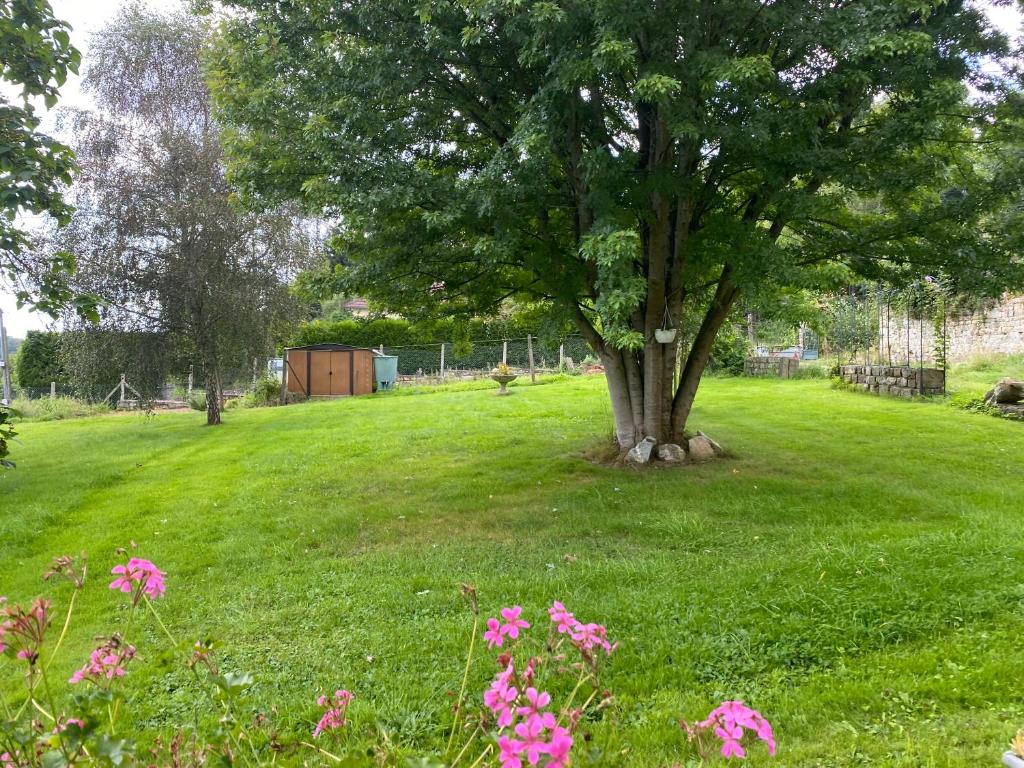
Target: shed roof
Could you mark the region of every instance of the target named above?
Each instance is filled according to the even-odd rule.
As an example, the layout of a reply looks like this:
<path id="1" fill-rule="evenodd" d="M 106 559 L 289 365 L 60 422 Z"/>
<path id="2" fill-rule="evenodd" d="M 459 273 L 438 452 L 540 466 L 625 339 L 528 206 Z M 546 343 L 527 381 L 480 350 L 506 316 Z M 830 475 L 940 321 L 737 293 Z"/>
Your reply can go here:
<path id="1" fill-rule="evenodd" d="M 349 345 L 333 343 L 321 343 L 285 348 L 285 352 L 296 350 L 325 351 L 373 351 L 368 348 L 355 347 Z"/>

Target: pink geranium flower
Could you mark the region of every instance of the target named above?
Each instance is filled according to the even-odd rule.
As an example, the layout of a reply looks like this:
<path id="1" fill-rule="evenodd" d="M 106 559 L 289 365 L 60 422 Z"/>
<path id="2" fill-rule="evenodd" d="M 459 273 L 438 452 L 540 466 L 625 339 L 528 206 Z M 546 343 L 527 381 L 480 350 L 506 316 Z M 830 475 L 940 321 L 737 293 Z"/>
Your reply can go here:
<path id="1" fill-rule="evenodd" d="M 347 690 L 339 689 L 330 697 L 322 694 L 317 700 L 318 705 L 326 710 L 321 717 L 313 732 L 313 737 L 317 739 L 324 731 L 339 729 L 346 724 L 345 714 L 350 703 L 355 696 Z"/>
<path id="2" fill-rule="evenodd" d="M 572 613 L 568 611 L 560 601 L 555 601 L 548 610 L 551 620 L 556 626 L 557 633 L 565 634 L 571 631 L 577 625 L 577 621 Z"/>
<path id="3" fill-rule="evenodd" d="M 506 728 L 514 722 L 514 713 L 512 706 L 518 697 L 518 692 L 516 688 L 509 685 L 510 678 L 514 671 L 511 663 L 506 670 L 498 675 L 492 685 L 484 694 L 484 705 L 497 716 L 497 724 L 499 728 Z"/>
<path id="4" fill-rule="evenodd" d="M 520 756 L 524 748 L 523 743 L 507 736 L 500 736 L 498 740 L 499 751 L 499 757 L 502 768 L 522 768 L 522 763 Z"/>
<path id="5" fill-rule="evenodd" d="M 150 561 L 138 558 L 132 558 L 125 564 L 116 565 L 110 572 L 118 577 L 109 584 L 110 589 L 129 594 L 136 588 L 133 582 L 138 585 L 140 597 L 143 593 L 151 599 L 162 597 L 165 591 L 164 574 Z"/>
<path id="6" fill-rule="evenodd" d="M 487 619 L 487 629 L 484 633 L 483 637 L 487 643 L 489 649 L 502 646 L 504 639 L 501 629 L 501 624 L 497 618 L 492 617 Z"/>
<path id="7" fill-rule="evenodd" d="M 85 681 L 100 685 L 105 680 L 111 680 L 122 677 L 126 674 L 126 666 L 136 655 L 135 647 L 129 645 L 125 645 L 115 638 L 111 638 L 108 642 L 92 651 L 88 662 L 81 668 L 75 671 L 69 680 L 72 685 Z"/>
<path id="8" fill-rule="evenodd" d="M 530 765 L 537 765 L 541 756 L 547 752 L 547 743 L 543 738 L 545 728 L 538 718 L 534 720 L 520 723 L 515 726 L 514 732 L 522 741 L 522 746 Z"/>
<path id="9" fill-rule="evenodd" d="M 525 693 L 530 706 L 519 707 L 516 712 L 520 717 L 525 717 L 528 721 L 539 720 L 543 728 L 548 729 L 555 728 L 556 720 L 552 713 L 543 711 L 551 702 L 551 696 L 546 692 L 539 692 L 531 686 Z"/>
<path id="10" fill-rule="evenodd" d="M 501 627 L 500 631 L 511 639 L 518 639 L 520 630 L 529 628 L 531 624 L 520 618 L 522 610 L 521 606 L 504 607 L 500 613 L 505 622 Z"/>
<path id="11" fill-rule="evenodd" d="M 573 743 L 573 739 L 569 730 L 561 727 L 555 727 L 551 734 L 551 738 L 547 747 L 547 752 L 549 759 L 546 768 L 563 768 L 567 765 Z"/>
<path id="12" fill-rule="evenodd" d="M 741 701 L 725 701 L 709 713 L 708 717 L 694 726 L 684 725 L 692 739 L 700 732 L 712 729 L 715 735 L 722 740 L 721 754 L 726 757 L 746 757 L 742 741 L 747 731 L 752 732 L 757 738 L 765 743 L 770 755 L 776 755 L 776 745 L 771 725 L 760 713 L 747 706 Z"/>

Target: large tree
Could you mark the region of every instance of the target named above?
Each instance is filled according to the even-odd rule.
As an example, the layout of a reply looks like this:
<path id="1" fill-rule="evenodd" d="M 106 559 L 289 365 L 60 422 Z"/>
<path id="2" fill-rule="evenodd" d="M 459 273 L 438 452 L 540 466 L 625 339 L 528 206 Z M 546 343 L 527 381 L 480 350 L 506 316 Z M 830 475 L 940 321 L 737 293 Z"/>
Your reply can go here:
<path id="1" fill-rule="evenodd" d="M 1007 42 L 987 25 L 981 8 L 963 0 L 774 0 L 365 0 L 360 2 L 225 0 L 228 12 L 211 72 L 237 187 L 257 207 L 292 199 L 341 218 L 342 285 L 381 297 L 398 309 L 433 307 L 442 312 L 483 310 L 512 295 L 548 298 L 572 317 L 604 362 L 619 445 L 626 449 L 645 436 L 680 442 L 716 335 L 740 296 L 771 291 L 778 286 L 850 281 L 855 273 L 894 279 L 936 270 L 1006 278 L 1010 252 L 976 225 L 998 193 L 962 156 L 962 146 L 992 139 L 998 82 L 985 79 L 981 64 L 1007 54 Z M 695 331 L 680 345 L 659 343 L 654 331 L 695 319 Z M 949 187 L 970 192 L 946 198 L 935 191 Z"/>
<path id="2" fill-rule="evenodd" d="M 81 168 L 73 190 L 77 209 L 67 227 L 57 232 L 51 247 L 75 253 L 79 263 L 77 285 L 103 298 L 103 327 L 112 331 L 169 335 L 179 350 L 196 360 L 205 380 L 208 424 L 219 424 L 225 365 L 270 354 L 279 325 L 298 317 L 298 305 L 288 292 L 288 278 L 308 263 L 309 243 L 297 218 L 286 211 L 246 213 L 233 206 L 200 59 L 210 37 L 207 23 L 185 13 L 159 14 L 135 5 L 127 7 L 94 37 L 83 86 L 97 106 L 93 111 L 75 111 L 68 115 Z"/>

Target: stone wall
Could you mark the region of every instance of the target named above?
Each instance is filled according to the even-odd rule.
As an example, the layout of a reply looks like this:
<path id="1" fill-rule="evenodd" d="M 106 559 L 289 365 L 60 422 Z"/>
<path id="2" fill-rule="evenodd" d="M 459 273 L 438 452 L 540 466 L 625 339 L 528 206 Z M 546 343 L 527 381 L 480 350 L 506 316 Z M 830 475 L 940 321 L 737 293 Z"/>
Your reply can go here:
<path id="1" fill-rule="evenodd" d="M 839 369 L 842 380 L 866 391 L 893 396 L 909 398 L 918 395 L 940 395 L 944 393 L 945 372 L 939 369 L 925 368 L 921 369 L 905 366 L 861 365 L 844 365 Z"/>
<path id="2" fill-rule="evenodd" d="M 946 355 L 948 361 L 959 361 L 979 356 L 1007 354 L 1024 354 L 1024 296 L 1005 296 L 1002 301 L 993 307 L 968 316 L 949 316 L 946 326 Z M 909 331 L 910 360 L 917 360 L 923 347 L 924 361 L 934 361 L 935 337 L 933 321 L 926 318 L 923 323 L 913 318 L 908 323 L 906 317 L 892 316 L 887 327 L 883 321 L 880 331 L 883 358 L 888 352 L 895 361 L 908 359 L 907 352 Z"/>
<path id="3" fill-rule="evenodd" d="M 744 365 L 744 375 L 755 377 L 770 377 L 791 378 L 799 366 L 800 359 L 784 357 L 755 356 L 746 358 Z"/>

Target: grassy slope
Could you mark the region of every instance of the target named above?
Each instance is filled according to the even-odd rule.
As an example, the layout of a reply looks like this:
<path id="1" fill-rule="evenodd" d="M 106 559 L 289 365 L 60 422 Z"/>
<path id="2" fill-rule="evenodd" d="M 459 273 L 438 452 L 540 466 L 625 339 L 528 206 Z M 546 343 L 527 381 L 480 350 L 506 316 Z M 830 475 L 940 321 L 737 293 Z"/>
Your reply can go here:
<path id="1" fill-rule="evenodd" d="M 476 583 L 488 615 L 503 604 L 522 603 L 536 623 L 551 600 L 559 597 L 585 619 L 603 621 L 623 644 L 604 681 L 617 694 L 617 707 L 593 733 L 609 764 L 669 765 L 683 740 L 673 719 L 700 716 L 721 697 L 743 697 L 776 722 L 784 766 L 974 766 L 993 763 L 1013 730 L 1024 723 L 1024 616 L 1022 426 L 942 407 L 832 391 L 822 381 L 709 380 L 703 386 L 693 423 L 730 446 L 740 458 L 682 470 L 639 473 L 590 465 L 579 451 L 608 435 L 608 405 L 599 379 L 520 389 L 509 399 L 484 391 L 370 398 L 232 413 L 222 429 L 204 429 L 201 414 L 103 417 L 66 423 L 24 425 L 18 470 L 0 475 L 0 594 L 27 600 L 40 589 L 38 578 L 53 553 L 89 551 L 94 572 L 62 673 L 87 653 L 90 638 L 115 619 L 113 595 L 101 588 L 115 548 L 133 538 L 170 576 L 163 614 L 181 635 L 203 630 L 225 641 L 227 666 L 256 672 L 258 702 L 279 704 L 289 728 L 309 729 L 314 693 L 341 684 L 358 692 L 357 721 L 376 710 L 396 743 L 435 747 L 469 634 L 469 618 L 455 591 L 459 581 Z M 196 695 L 184 673 L 153 652 L 133 673 L 138 715 L 149 725 L 189 723 Z M 494 671 L 484 654 L 473 671 L 476 691 Z"/>

